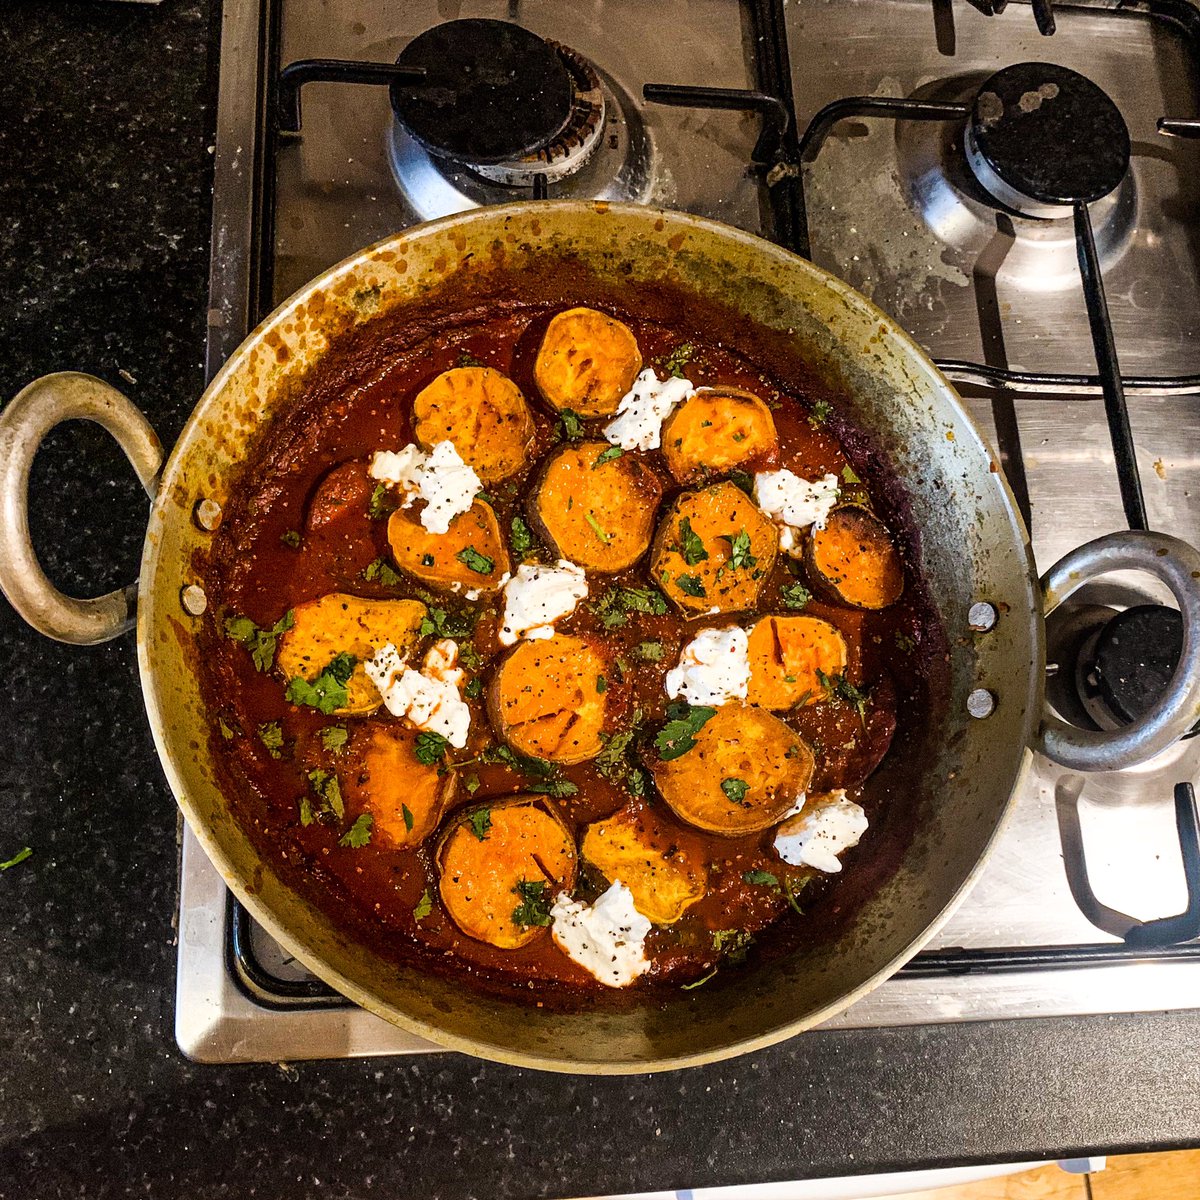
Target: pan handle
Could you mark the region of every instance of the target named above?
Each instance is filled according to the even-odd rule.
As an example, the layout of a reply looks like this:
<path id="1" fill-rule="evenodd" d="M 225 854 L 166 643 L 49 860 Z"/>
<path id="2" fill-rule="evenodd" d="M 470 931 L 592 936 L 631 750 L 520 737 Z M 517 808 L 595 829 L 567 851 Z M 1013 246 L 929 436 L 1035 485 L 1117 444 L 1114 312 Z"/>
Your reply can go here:
<path id="1" fill-rule="evenodd" d="M 50 582 L 37 559 L 28 528 L 28 490 L 30 469 L 39 446 L 52 428 L 65 420 L 91 420 L 106 429 L 120 444 L 148 495 L 155 496 L 164 455 L 162 446 L 146 418 L 125 396 L 98 378 L 77 372 L 62 372 L 44 376 L 25 387 L 0 414 L 0 588 L 18 614 L 38 632 L 59 641 L 86 646 L 109 640 L 134 626 L 137 591 L 136 583 L 92 599 L 67 597 Z"/>
<path id="2" fill-rule="evenodd" d="M 1108 572 L 1131 569 L 1149 572 L 1168 586 L 1177 600 L 1183 619 L 1183 648 L 1169 687 L 1151 709 L 1129 725 L 1117 731 L 1086 730 L 1066 723 L 1046 710 L 1033 747 L 1062 766 L 1079 771 L 1117 770 L 1142 763 L 1169 747 L 1200 721 L 1200 552 L 1181 540 L 1162 533 L 1129 530 L 1107 535 L 1076 548 L 1052 566 L 1040 580 L 1046 617 L 1086 581 Z"/>

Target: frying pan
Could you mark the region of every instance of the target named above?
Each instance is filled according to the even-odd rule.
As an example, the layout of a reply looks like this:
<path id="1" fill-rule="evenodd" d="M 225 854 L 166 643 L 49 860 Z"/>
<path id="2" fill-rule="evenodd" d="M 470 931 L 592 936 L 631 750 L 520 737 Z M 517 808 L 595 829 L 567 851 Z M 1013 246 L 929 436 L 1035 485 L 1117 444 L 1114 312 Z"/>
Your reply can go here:
<path id="1" fill-rule="evenodd" d="M 167 461 L 147 421 L 121 394 L 91 376 L 63 372 L 31 383 L 0 413 L 0 585 L 14 608 L 36 629 L 59 640 L 87 644 L 115 637 L 135 624 L 142 690 L 162 766 L 186 819 L 233 892 L 285 948 L 345 996 L 393 1023 L 449 1048 L 519 1065 L 582 1073 L 638 1072 L 705 1063 L 760 1048 L 823 1022 L 887 978 L 933 935 L 978 875 L 1034 748 L 1074 770 L 1107 769 L 1143 762 L 1200 720 L 1200 554 L 1164 534 L 1125 532 L 1104 537 L 1073 552 L 1038 580 L 1022 520 L 992 454 L 946 380 L 907 335 L 866 299 L 811 263 L 744 232 L 686 214 L 598 203 L 552 202 L 486 208 L 414 228 L 355 254 L 299 290 L 252 333 L 210 383 Z M 663 1002 L 556 1012 L 504 1000 L 390 961 L 348 936 L 282 879 L 233 818 L 217 780 L 196 668 L 203 596 L 197 570 L 239 470 L 266 423 L 285 419 L 307 376 L 344 338 L 370 337 L 372 321 L 444 303 L 463 308 L 532 295 L 585 303 L 579 281 L 637 303 L 638 291 L 671 288 L 686 326 L 689 296 L 700 312 L 718 303 L 738 337 L 778 376 L 799 364 L 829 392 L 900 486 L 919 536 L 915 562 L 948 634 L 946 700 L 930 714 L 921 742 L 895 747 L 880 770 L 905 762 L 912 831 L 894 869 L 855 905 L 851 916 L 787 955 L 751 967 L 722 986 L 685 992 Z M 1044 617 L 1098 572 L 1123 568 L 1148 570 L 1169 585 L 1185 618 L 1182 659 L 1167 692 L 1146 715 L 1118 732 L 1071 728 L 1043 707 Z M 32 550 L 26 518 L 30 462 L 49 428 L 72 417 L 96 421 L 117 438 L 153 500 L 138 584 L 89 601 L 64 597 L 45 577 Z"/>

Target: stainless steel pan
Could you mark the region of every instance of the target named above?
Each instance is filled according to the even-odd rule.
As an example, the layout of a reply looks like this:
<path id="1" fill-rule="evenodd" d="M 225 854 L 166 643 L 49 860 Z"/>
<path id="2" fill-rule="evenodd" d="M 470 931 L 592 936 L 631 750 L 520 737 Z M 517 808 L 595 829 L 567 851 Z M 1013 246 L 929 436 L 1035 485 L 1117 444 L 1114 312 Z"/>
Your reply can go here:
<path id="1" fill-rule="evenodd" d="M 1080 770 L 1128 766 L 1158 753 L 1200 719 L 1200 554 L 1166 534 L 1119 533 L 1088 544 L 1037 579 L 1025 530 L 996 461 L 945 379 L 905 334 L 867 300 L 812 264 L 745 233 L 685 214 L 599 204 L 536 203 L 484 209 L 406 231 L 339 264 L 293 296 L 248 337 L 206 390 L 160 475 L 161 449 L 146 421 L 123 396 L 89 375 L 53 374 L 30 385 L 0 414 L 0 585 L 16 610 L 40 632 L 67 642 L 93 643 L 117 636 L 136 622 L 140 673 L 149 719 L 167 777 L 186 818 L 235 894 L 287 949 L 350 999 L 407 1029 L 457 1050 L 537 1068 L 600 1073 L 658 1070 L 719 1059 L 767 1045 L 820 1023 L 878 984 L 921 948 L 976 878 L 1033 748 Z M 845 401 L 849 416 L 887 456 L 908 495 L 920 537 L 920 566 L 951 640 L 949 704 L 933 715 L 924 747 L 896 747 L 891 757 L 921 755 L 911 802 L 918 823 L 898 869 L 867 897 L 851 921 L 814 945 L 748 972 L 734 986 L 683 993 L 663 1006 L 559 1013 L 503 1002 L 380 959 L 368 945 L 353 943 L 280 879 L 232 818 L 216 779 L 196 670 L 197 614 L 205 604 L 195 570 L 250 445 L 265 423 L 284 418 L 307 373 L 339 336 L 450 288 L 461 299 L 519 293 L 529 282 L 580 269 L 636 294 L 663 281 L 706 302 L 718 298 L 747 332 L 809 364 Z M 1043 707 L 1043 617 L 1088 578 L 1112 568 L 1143 568 L 1168 583 L 1186 617 L 1183 657 L 1169 691 L 1149 714 L 1119 733 L 1098 733 L 1070 728 Z M 91 601 L 66 598 L 43 575 L 30 544 L 26 516 L 29 466 L 38 444 L 52 426 L 71 417 L 97 421 L 116 436 L 153 499 L 138 584 Z"/>

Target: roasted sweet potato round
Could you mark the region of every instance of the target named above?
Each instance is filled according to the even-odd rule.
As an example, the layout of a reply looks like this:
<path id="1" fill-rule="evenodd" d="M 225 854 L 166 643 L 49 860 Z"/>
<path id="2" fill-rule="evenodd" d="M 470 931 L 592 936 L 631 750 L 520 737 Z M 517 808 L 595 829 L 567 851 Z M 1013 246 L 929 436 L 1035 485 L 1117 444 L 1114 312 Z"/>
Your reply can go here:
<path id="1" fill-rule="evenodd" d="M 664 799 L 682 820 L 702 830 L 734 837 L 762 830 L 778 822 L 810 786 L 816 761 L 809 745 L 787 725 L 765 709 L 737 704 L 721 706 L 695 735 L 695 745 L 671 760 L 652 760 L 650 766 L 656 784 Z"/>
<path id="2" fill-rule="evenodd" d="M 497 590 L 511 571 L 511 561 L 495 512 L 486 501 L 476 500 L 468 511 L 454 518 L 445 535 L 428 532 L 410 509 L 397 509 L 388 520 L 388 538 L 393 557 L 398 567 L 433 588 L 453 592 L 477 591 L 485 594 Z"/>
<path id="3" fill-rule="evenodd" d="M 811 704 L 825 698 L 826 689 L 818 672 L 831 677 L 844 672 L 848 661 L 847 645 L 840 631 L 830 622 L 812 616 L 785 616 L 769 615 L 756 622 L 749 634 L 749 657 L 751 672 L 747 699 L 750 703 L 774 710 L 789 709 L 798 704 Z"/>
<path id="4" fill-rule="evenodd" d="M 681 482 L 692 482 L 710 475 L 720 475 L 744 464 L 753 462 L 762 465 L 774 457 L 778 445 L 774 419 L 766 403 L 752 393 L 731 387 L 700 389 L 672 411 L 663 426 L 661 437 L 662 451 L 672 475 Z"/>
<path id="5" fill-rule="evenodd" d="M 502 661 L 494 675 L 488 693 L 489 714 L 499 736 L 518 752 L 568 765 L 595 757 L 600 751 L 607 710 L 608 681 L 606 675 L 608 660 L 600 645 L 591 639 L 559 634 L 547 639 L 526 641 L 517 645 Z"/>
<path id="6" fill-rule="evenodd" d="M 706 890 L 704 865 L 678 846 L 678 836 L 644 807 L 627 806 L 613 815 L 587 827 L 580 845 L 581 856 L 611 883 L 618 880 L 630 889 L 637 910 L 655 924 L 666 925 L 678 920 L 688 908 L 702 898 Z"/>
<path id="7" fill-rule="evenodd" d="M 548 326 L 535 362 L 534 377 L 543 398 L 557 410 L 570 409 L 585 417 L 609 415 L 615 412 L 642 367 L 642 356 L 633 333 L 625 324 L 596 310 L 579 307 L 555 315 Z"/>
<path id="8" fill-rule="evenodd" d="M 557 894 L 573 889 L 578 870 L 575 842 L 565 824 L 536 798 L 520 795 L 501 803 L 470 808 L 456 817 L 440 841 L 436 855 L 441 899 L 452 920 L 466 935 L 505 950 L 517 949 L 544 933 L 550 922 L 548 910 Z"/>
<path id="9" fill-rule="evenodd" d="M 413 408 L 416 441 L 426 450 L 445 440 L 452 441 L 463 460 L 473 468 L 485 484 L 497 483 L 516 473 L 525 463 L 534 435 L 534 423 L 527 403 L 517 384 L 498 371 L 484 366 L 468 366 L 448 370 L 438 376 L 417 395 Z"/>
<path id="10" fill-rule="evenodd" d="M 355 732 L 337 763 L 344 796 L 352 812 L 369 814 L 373 818 L 372 841 L 396 848 L 416 846 L 433 832 L 456 791 L 456 777 L 453 771 L 442 773 L 440 763 L 425 765 L 416 757 L 415 748 L 418 732 L 397 722 L 371 723 Z"/>
<path id="11" fill-rule="evenodd" d="M 662 488 L 653 470 L 635 455 L 623 453 L 604 442 L 569 443 L 551 456 L 530 501 L 529 517 L 532 525 L 559 556 L 591 570 L 609 573 L 620 571 L 635 562 L 648 548 Z"/>
<path id="12" fill-rule="evenodd" d="M 904 569 L 899 553 L 886 526 L 869 510 L 858 505 L 849 504 L 833 509 L 822 528 L 813 527 L 804 555 L 804 561 L 815 586 L 827 596 L 857 608 L 880 611 L 899 599 L 904 587 Z"/>
<path id="13" fill-rule="evenodd" d="M 737 486 L 726 481 L 682 495 L 662 515 L 654 541 L 651 568 L 652 578 L 681 611 L 690 616 L 741 611 L 755 606 L 764 580 L 773 567 L 778 551 L 778 538 L 774 525 Z"/>
<path id="14" fill-rule="evenodd" d="M 383 701 L 379 692 L 361 664 L 390 642 L 402 655 L 410 651 L 419 639 L 419 627 L 427 612 L 426 605 L 412 599 L 370 600 L 343 593 L 331 593 L 294 607 L 294 625 L 280 637 L 275 662 L 276 669 L 288 680 L 298 678 L 312 683 L 339 654 L 349 654 L 356 661 L 346 685 L 348 703 L 332 711 L 338 715 L 361 715 L 375 711 Z"/>

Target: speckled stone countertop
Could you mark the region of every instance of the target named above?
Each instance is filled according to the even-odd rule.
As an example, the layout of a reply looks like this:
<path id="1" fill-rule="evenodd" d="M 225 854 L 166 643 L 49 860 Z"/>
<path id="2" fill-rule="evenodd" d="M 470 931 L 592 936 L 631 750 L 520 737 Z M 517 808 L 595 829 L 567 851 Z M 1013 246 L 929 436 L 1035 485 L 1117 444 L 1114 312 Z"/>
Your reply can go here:
<path id="1" fill-rule="evenodd" d="M 80 650 L 31 635 L 0 599 L 0 862 L 26 844 L 34 856 L 0 875 L 0 1196 L 29 1200 L 66 1196 L 241 1197 L 560 1196 L 731 1183 L 1200 1142 L 1200 1013 L 810 1035 L 740 1061 L 682 1073 L 630 1079 L 572 1079 L 519 1071 L 454 1056 L 236 1068 L 197 1067 L 183 1059 L 172 1040 L 177 817 L 144 721 L 131 640 Z M 170 443 L 202 388 L 216 0 L 168 0 L 159 7 L 60 0 L 6 0 L 0 30 L 0 297 L 0 398 L 47 370 L 81 368 L 125 388 Z M 34 536 L 51 576 L 66 589 L 95 595 L 134 577 L 147 505 L 117 449 L 96 429 L 61 428 L 40 454 L 32 479 Z"/>

